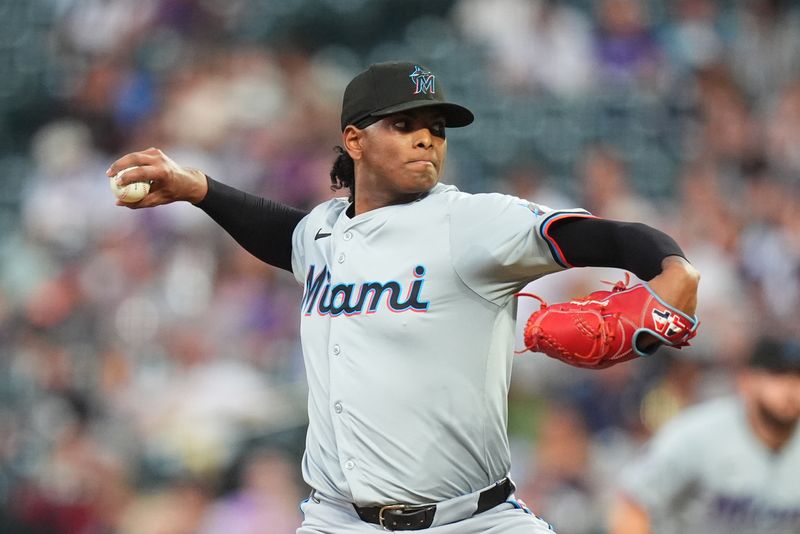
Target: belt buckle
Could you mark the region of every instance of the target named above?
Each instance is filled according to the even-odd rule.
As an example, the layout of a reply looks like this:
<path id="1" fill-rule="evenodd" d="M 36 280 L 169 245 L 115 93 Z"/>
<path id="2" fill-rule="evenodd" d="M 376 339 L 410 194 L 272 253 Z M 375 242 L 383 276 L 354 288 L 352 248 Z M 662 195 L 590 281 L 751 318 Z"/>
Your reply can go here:
<path id="1" fill-rule="evenodd" d="M 384 512 L 387 510 L 406 510 L 409 506 L 402 504 L 395 504 L 391 505 L 382 506 L 379 511 L 378 518 L 379 524 L 386 532 L 391 530 L 384 525 Z"/>

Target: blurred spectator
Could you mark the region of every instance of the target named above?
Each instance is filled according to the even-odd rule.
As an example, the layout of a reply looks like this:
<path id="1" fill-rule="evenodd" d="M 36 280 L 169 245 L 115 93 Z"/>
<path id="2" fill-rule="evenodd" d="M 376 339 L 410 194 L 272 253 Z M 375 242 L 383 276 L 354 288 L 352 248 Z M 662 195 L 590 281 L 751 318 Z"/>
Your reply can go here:
<path id="1" fill-rule="evenodd" d="M 539 164 L 528 158 L 519 158 L 508 167 L 501 179 L 505 188 L 503 192 L 556 209 L 568 208 L 577 205 L 565 193 L 553 185 L 553 179 L 546 175 Z"/>
<path id="2" fill-rule="evenodd" d="M 121 514 L 130 496 L 131 490 L 127 474 L 121 460 L 99 443 L 92 434 L 89 416 L 84 400 L 76 396 L 69 398 L 52 397 L 49 402 L 62 404 L 51 407 L 64 409 L 49 422 L 58 424 L 52 435 L 54 442 L 48 456 L 36 465 L 34 476 L 29 485 L 20 487 L 14 494 L 12 501 L 15 514 L 26 526 L 57 534 L 88 534 L 96 532 L 113 531 L 119 524 Z M 40 406 L 45 410 L 44 401 Z"/>
<path id="3" fill-rule="evenodd" d="M 207 491 L 200 485 L 193 481 L 176 480 L 165 487 L 150 492 L 137 495 L 125 510 L 118 529 L 119 534 L 193 534 L 197 533 L 210 506 L 210 498 Z"/>
<path id="4" fill-rule="evenodd" d="M 661 66 L 663 54 L 649 26 L 645 3 L 639 0 L 601 0 L 597 5 L 597 25 L 595 37 L 595 55 L 598 62 L 598 74 L 600 82 L 611 87 L 627 87 L 632 86 L 644 89 L 658 89 L 663 83 Z"/>
<path id="5" fill-rule="evenodd" d="M 746 96 L 731 75 L 729 69 L 723 65 L 717 65 L 697 73 L 697 85 L 699 92 L 699 103 L 705 131 L 702 138 L 702 143 L 705 150 L 704 156 L 713 158 L 720 163 L 734 166 L 734 170 L 743 163 L 757 157 L 761 153 L 757 146 L 759 133 Z"/>
<path id="6" fill-rule="evenodd" d="M 698 316 L 714 318 L 703 323 L 707 335 L 699 336 L 684 353 L 698 359 L 714 358 L 721 364 L 729 364 L 742 355 L 757 324 L 753 317 L 755 306 L 741 276 L 738 258 L 740 251 L 742 226 L 752 222 L 750 211 L 743 213 L 740 206 L 750 204 L 745 193 L 737 188 L 724 185 L 718 165 L 705 159 L 687 165 L 680 183 L 680 203 L 671 221 L 676 228 L 676 237 L 683 244 L 686 254 L 704 275 L 698 294 Z"/>
<path id="7" fill-rule="evenodd" d="M 586 93 L 592 81 L 592 47 L 590 22 L 585 15 L 561 0 L 461 0 L 456 8 L 455 17 L 466 38 L 478 40 L 486 44 L 492 53 L 495 79 L 499 84 L 514 88 L 543 90 L 559 97 L 577 97 Z"/>
<path id="8" fill-rule="evenodd" d="M 581 204 L 593 214 L 604 218 L 654 224 L 657 213 L 654 206 L 643 198 L 637 195 L 628 182 L 626 167 L 617 151 L 611 147 L 603 144 L 596 144 L 586 149 L 580 162 L 579 174 L 582 179 L 581 191 L 584 197 Z"/>
<path id="9" fill-rule="evenodd" d="M 235 353 L 223 359 L 212 356 L 214 348 L 202 330 L 175 324 L 171 330 L 165 344 L 168 359 L 158 373 L 136 377 L 126 390 L 122 399 L 124 411 L 134 425 L 143 444 L 145 459 L 166 472 L 186 472 L 197 478 L 217 477 L 232 460 L 232 456 L 246 437 L 261 432 L 271 424 L 282 424 L 291 408 L 277 393 L 270 390 L 255 369 L 235 359 Z"/>
<path id="10" fill-rule="evenodd" d="M 719 3 L 714 0 L 678 0 L 667 5 L 672 14 L 661 35 L 664 50 L 670 60 L 670 66 L 679 74 L 685 74 L 692 71 L 704 69 L 724 60 L 726 30 L 725 25 L 726 21 Z"/>
<path id="11" fill-rule="evenodd" d="M 778 90 L 782 90 L 786 84 L 794 79 L 800 67 L 800 11 L 795 3 L 787 0 L 749 0 L 735 4 L 735 27 L 729 63 L 743 87 L 751 97 L 764 98 Z"/>
<path id="12" fill-rule="evenodd" d="M 603 521 L 603 510 L 598 496 L 602 488 L 597 486 L 593 473 L 590 435 L 579 411 L 567 405 L 553 405 L 546 409 L 530 454 L 531 461 L 530 470 L 525 477 L 526 482 L 517 490 L 531 506 L 534 513 L 546 518 L 558 532 L 578 534 L 600 533 L 599 526 Z"/>
<path id="13" fill-rule="evenodd" d="M 764 128 L 766 137 L 764 147 L 770 162 L 776 171 L 782 176 L 795 181 L 800 175 L 800 147 L 797 142 L 800 135 L 800 79 L 797 79 L 787 86 L 785 90 L 775 94 L 773 98 L 765 102 L 765 115 L 766 124 Z"/>
<path id="14" fill-rule="evenodd" d="M 94 147 L 90 130 L 84 123 L 72 120 L 53 121 L 44 127 L 33 138 L 32 151 L 38 172 L 25 183 L 25 201 L 22 207 L 22 219 L 29 236 L 45 245 L 53 248 L 53 252 L 64 255 L 76 255 L 94 237 L 95 233 L 105 231 L 114 214 L 113 207 L 102 202 L 107 193 L 107 185 L 95 177 L 104 169 L 100 152 Z M 78 209 L 87 203 L 96 207 L 92 209 Z M 116 225 L 124 224 L 124 218 L 115 220 Z"/>
<path id="15" fill-rule="evenodd" d="M 763 328 L 772 328 L 774 333 L 796 333 L 799 318 L 797 305 L 800 300 L 800 244 L 796 231 L 800 214 L 796 189 L 761 176 L 751 181 L 748 189 L 753 218 L 741 237 L 740 261 L 744 275 L 755 287 L 754 311 L 765 319 Z"/>
<path id="16" fill-rule="evenodd" d="M 293 534 L 302 520 L 298 504 L 302 498 L 296 479 L 297 469 L 293 459 L 288 459 L 276 451 L 266 449 L 250 451 L 241 470 L 239 485 L 235 491 L 218 501 L 206 515 L 198 532 L 202 534 Z"/>
<path id="17" fill-rule="evenodd" d="M 157 0 L 114 0 L 110 1 L 96 0 L 69 3 L 61 21 L 64 39 L 63 50 L 73 52 L 77 55 L 101 56 L 115 52 L 130 44 L 130 39 L 150 22 L 156 11 Z M 93 31 L 86 31 L 89 27 Z"/>

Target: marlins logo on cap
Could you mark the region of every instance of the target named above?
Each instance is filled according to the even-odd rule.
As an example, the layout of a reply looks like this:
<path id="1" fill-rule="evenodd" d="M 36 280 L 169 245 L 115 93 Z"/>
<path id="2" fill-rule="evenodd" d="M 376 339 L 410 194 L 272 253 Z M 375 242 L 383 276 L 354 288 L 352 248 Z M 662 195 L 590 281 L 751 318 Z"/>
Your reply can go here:
<path id="1" fill-rule="evenodd" d="M 414 70 L 409 76 L 415 85 L 415 89 L 414 94 L 424 93 L 422 94 L 435 93 L 435 75 L 430 72 L 423 69 L 419 66 L 415 65 Z"/>

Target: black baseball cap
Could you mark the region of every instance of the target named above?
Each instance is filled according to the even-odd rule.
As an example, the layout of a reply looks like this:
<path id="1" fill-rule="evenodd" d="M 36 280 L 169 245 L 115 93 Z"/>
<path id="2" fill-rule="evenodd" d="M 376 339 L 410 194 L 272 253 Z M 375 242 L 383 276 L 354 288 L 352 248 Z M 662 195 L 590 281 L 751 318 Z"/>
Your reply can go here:
<path id="1" fill-rule="evenodd" d="M 431 70 L 421 64 L 410 62 L 385 62 L 371 65 L 368 69 L 355 76 L 346 87 L 343 98 L 341 121 L 342 131 L 350 123 L 362 129 L 386 116 L 403 111 L 425 107 L 436 107 L 443 113 L 446 127 L 461 127 L 469 125 L 474 119 L 474 114 L 465 107 L 446 101 L 441 82 Z"/>
<path id="2" fill-rule="evenodd" d="M 748 367 L 761 369 L 775 373 L 787 373 L 800 372 L 800 341 L 796 340 L 764 336 L 755 343 L 748 361 Z"/>

